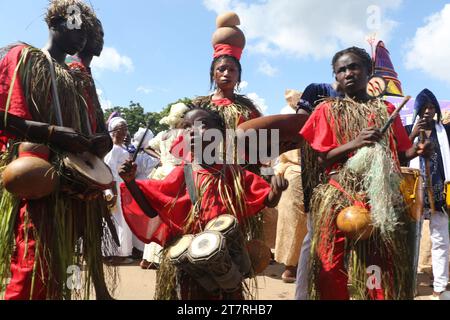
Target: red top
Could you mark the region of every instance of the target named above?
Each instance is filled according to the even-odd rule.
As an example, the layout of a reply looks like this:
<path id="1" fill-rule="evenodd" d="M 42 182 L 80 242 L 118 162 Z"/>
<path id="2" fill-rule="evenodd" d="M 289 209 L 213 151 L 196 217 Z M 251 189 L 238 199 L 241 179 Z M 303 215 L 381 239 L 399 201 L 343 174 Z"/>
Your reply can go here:
<path id="1" fill-rule="evenodd" d="M 16 67 L 20 61 L 22 50 L 26 45 L 18 45 L 10 50 L 6 56 L 0 61 L 0 111 L 5 112 L 6 110 L 6 106 Z M 27 105 L 21 79 L 19 73 L 17 73 L 12 92 L 8 114 L 10 114 L 30 121 L 32 118 Z M 13 138 L 15 137 L 3 131 L 0 131 L 0 148 L 3 152 L 6 148 L 6 144 L 9 138 Z"/>
<path id="2" fill-rule="evenodd" d="M 335 120 L 329 116 L 332 105 L 332 102 L 322 102 L 312 114 L 300 132 L 303 137 L 311 146 L 315 151 L 322 153 L 326 153 L 340 146 L 334 132 Z M 401 121 L 401 117 L 397 117 L 392 125 L 394 134 L 390 136 L 390 145 L 396 159 L 397 161 L 397 152 L 404 152 L 411 148 L 412 144 L 406 131 Z M 384 101 L 387 107 L 389 115 L 395 111 L 395 106 L 388 102 Z M 371 124 L 371 117 L 369 114 L 368 119 L 368 128 Z M 397 150 L 394 150 L 394 139 L 397 145 Z M 332 168 L 327 168 L 328 173 Z"/>
<path id="3" fill-rule="evenodd" d="M 146 243 L 155 242 L 163 245 L 177 235 L 183 234 L 183 229 L 192 205 L 185 183 L 184 170 L 183 166 L 178 166 L 163 180 L 151 180 L 137 181 L 138 185 L 153 208 L 160 217 L 152 219 L 145 215 L 133 198 L 123 182 L 120 186 L 123 212 L 125 219 L 133 232 L 140 240 Z M 242 170 L 243 178 L 242 184 L 244 191 L 245 212 L 238 212 L 237 220 L 242 221 L 244 217 L 254 216 L 265 207 L 264 203 L 271 190 L 271 186 L 262 178 L 248 171 Z M 201 201 L 200 217 L 194 231 L 197 232 L 211 220 L 220 215 L 229 213 L 219 195 L 217 180 L 214 182 L 204 194 Z M 207 175 L 231 166 L 216 165 L 214 169 L 203 169 L 193 173 L 197 185 L 204 182 Z M 225 181 L 234 194 L 234 187 L 229 169 L 227 170 Z M 231 198 L 235 198 L 232 193 Z"/>

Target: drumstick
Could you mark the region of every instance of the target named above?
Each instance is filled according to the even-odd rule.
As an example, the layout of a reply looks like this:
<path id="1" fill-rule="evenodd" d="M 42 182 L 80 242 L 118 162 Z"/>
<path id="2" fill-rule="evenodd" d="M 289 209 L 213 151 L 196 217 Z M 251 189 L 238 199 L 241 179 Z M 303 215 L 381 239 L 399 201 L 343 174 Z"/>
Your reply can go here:
<path id="1" fill-rule="evenodd" d="M 132 161 L 133 162 L 135 162 L 140 149 L 141 149 L 143 143 L 147 134 L 150 129 L 151 123 L 150 119 L 145 132 L 139 143 L 137 148 L 133 156 Z"/>
<path id="2" fill-rule="evenodd" d="M 431 159 L 427 158 L 425 160 L 425 172 L 427 188 L 428 200 L 429 200 L 430 208 L 432 214 L 436 211 L 433 192 L 432 181 L 431 175 L 430 160 Z M 426 135 L 425 130 L 421 129 L 420 134 L 421 142 L 424 143 L 426 139 Z"/>
<path id="3" fill-rule="evenodd" d="M 385 134 L 389 128 L 393 123 L 400 112 L 405 106 L 411 98 L 411 96 L 406 96 L 403 101 L 400 105 L 392 114 L 389 119 L 384 126 L 381 131 L 382 134 Z"/>

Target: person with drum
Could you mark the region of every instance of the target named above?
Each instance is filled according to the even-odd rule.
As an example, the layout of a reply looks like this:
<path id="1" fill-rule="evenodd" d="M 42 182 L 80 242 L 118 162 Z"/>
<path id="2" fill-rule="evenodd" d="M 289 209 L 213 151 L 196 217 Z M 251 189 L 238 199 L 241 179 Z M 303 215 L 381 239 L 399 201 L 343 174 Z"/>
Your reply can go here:
<path id="1" fill-rule="evenodd" d="M 83 242 L 83 256 L 89 257 L 86 261 L 87 267 L 81 278 L 83 286 L 76 285 L 77 293 L 85 298 L 89 289 L 94 270 L 102 269 L 102 258 L 100 249 L 102 217 L 107 215 L 107 208 L 101 196 L 102 190 L 93 179 L 79 180 L 82 173 L 76 170 L 73 161 L 88 158 L 92 164 L 102 163 L 99 157 L 108 152 L 112 145 L 109 135 L 92 136 L 86 129 L 86 109 L 83 84 L 78 81 L 64 62 L 67 54 L 75 54 L 83 49 L 87 40 L 87 31 L 97 17 L 84 2 L 77 0 L 56 0 L 50 2 L 45 19 L 49 28 L 50 37 L 47 46 L 41 50 L 25 44 L 11 46 L 0 64 L 0 118 L 1 140 L 7 144 L 5 156 L 0 210 L 6 222 L 1 228 L 14 228 L 14 230 L 2 230 L 0 242 L 0 293 L 5 289 L 6 279 L 12 277 L 5 290 L 5 300 L 51 299 L 71 299 L 74 292 L 65 282 L 75 270 L 80 258 L 75 246 L 81 233 Z M 80 11 L 74 15 L 68 15 L 69 6 L 76 6 Z M 113 248 L 113 242 L 105 239 L 105 243 Z"/>
<path id="2" fill-rule="evenodd" d="M 353 299 L 412 299 L 415 286 L 409 283 L 414 276 L 410 254 L 404 250 L 407 246 L 406 229 L 406 207 L 400 192 L 400 160 L 407 160 L 430 151 L 430 143 L 412 145 L 399 117 L 395 118 L 392 126 L 383 134 L 379 128 L 384 127 L 395 107 L 384 100 L 370 98 L 367 92 L 367 85 L 372 69 L 372 59 L 363 48 L 352 47 L 335 54 L 332 65 L 336 80 L 345 95 L 344 98 L 327 99 L 317 107 L 299 133 L 319 155 L 319 159 L 328 177 L 328 183 L 321 184 L 314 190 L 310 210 L 313 221 L 312 251 L 310 277 L 310 299 L 345 300 L 351 298 L 348 289 L 349 271 L 353 289 Z"/>
<path id="3" fill-rule="evenodd" d="M 265 207 L 275 207 L 280 199 L 282 191 L 288 187 L 287 181 L 281 177 L 274 178 L 271 185 L 258 176 L 235 165 L 219 164 L 207 161 L 188 163 L 177 167 L 162 181 L 153 180 L 135 181 L 136 165 L 128 160 L 121 168 L 119 174 L 125 182 L 120 186 L 124 215 L 134 233 L 145 242 L 154 241 L 165 247 L 156 288 L 156 299 L 243 299 L 243 289 L 242 284 L 232 290 L 220 290 L 216 292 L 210 292 L 211 287 L 203 287 L 194 276 L 183 272 L 177 272 L 167 259 L 167 252 L 182 235 L 194 235 L 202 231 L 211 220 L 223 214 L 229 214 L 236 217 L 241 225 L 245 224 L 247 219 L 259 212 Z M 191 136 L 189 146 L 193 148 L 200 143 L 200 150 L 204 153 L 209 144 L 203 141 L 203 135 L 210 130 L 220 133 L 222 140 L 226 126 L 219 114 L 208 109 L 194 108 L 185 114 L 183 126 Z M 155 228 L 152 219 L 160 218 L 162 222 Z"/>
<path id="4" fill-rule="evenodd" d="M 428 139 L 430 139 L 434 147 L 433 153 L 429 160 L 423 157 L 417 158 L 410 162 L 410 168 L 420 169 L 426 180 L 431 182 L 432 192 L 425 192 L 425 211 L 424 218 L 430 220 L 430 235 L 432 247 L 432 255 L 433 287 L 434 287 L 433 298 L 438 299 L 441 295 L 446 290 L 449 278 L 449 223 L 448 212 L 450 203 L 446 203 L 445 193 L 449 193 L 448 187 L 450 179 L 450 126 L 442 124 L 441 120 L 442 116 L 440 105 L 434 94 L 429 89 L 424 89 L 416 98 L 414 109 L 413 125 L 407 127 L 407 130 L 411 132 L 410 137 L 412 142 L 420 140 L 423 135 Z M 430 176 L 427 176 L 427 161 L 429 164 L 429 172 Z M 425 188 L 431 187 L 426 183 Z"/>

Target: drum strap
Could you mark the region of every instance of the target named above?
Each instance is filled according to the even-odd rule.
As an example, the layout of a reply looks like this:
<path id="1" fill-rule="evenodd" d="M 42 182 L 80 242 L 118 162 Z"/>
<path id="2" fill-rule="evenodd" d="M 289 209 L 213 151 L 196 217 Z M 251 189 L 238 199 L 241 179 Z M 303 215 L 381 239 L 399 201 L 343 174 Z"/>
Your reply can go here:
<path id="1" fill-rule="evenodd" d="M 184 173 L 187 190 L 190 198 L 193 205 L 195 205 L 198 199 L 195 187 L 195 184 L 193 174 L 192 164 L 189 163 L 184 165 Z"/>

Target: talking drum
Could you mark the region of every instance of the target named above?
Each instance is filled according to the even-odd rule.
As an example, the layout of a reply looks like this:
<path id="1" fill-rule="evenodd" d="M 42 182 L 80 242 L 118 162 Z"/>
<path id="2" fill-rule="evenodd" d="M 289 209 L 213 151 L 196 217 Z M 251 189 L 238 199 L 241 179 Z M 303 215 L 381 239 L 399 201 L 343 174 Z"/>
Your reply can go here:
<path id="1" fill-rule="evenodd" d="M 410 168 L 402 167 L 401 170 L 403 177 L 403 179 L 400 185 L 400 189 L 405 201 L 407 208 L 407 212 L 410 218 L 414 221 L 419 221 L 423 213 L 424 195 L 423 183 L 423 179 L 421 175 L 420 170 Z"/>
<path id="2" fill-rule="evenodd" d="M 98 157 L 89 152 L 85 152 L 80 154 L 69 154 L 63 159 L 64 167 L 62 176 L 63 180 L 63 191 L 69 195 L 78 196 L 88 195 L 96 193 L 100 193 L 105 190 L 110 189 L 113 185 L 113 176 L 109 167 Z"/>
<path id="3" fill-rule="evenodd" d="M 251 261 L 246 248 L 244 244 L 244 238 L 240 230 L 237 218 L 234 215 L 224 214 L 210 221 L 205 227 L 205 231 L 216 231 L 221 233 L 225 236 L 228 250 L 231 257 L 234 263 L 239 267 L 239 271 L 246 277 L 250 276 L 251 270 Z"/>
<path id="4" fill-rule="evenodd" d="M 224 292 L 233 292 L 240 288 L 243 278 L 237 267 L 232 260 L 226 246 L 226 239 L 221 233 L 213 231 L 205 231 L 196 236 L 189 247 L 188 252 L 188 257 L 190 262 L 201 269 L 212 277 L 219 285 Z"/>
<path id="5" fill-rule="evenodd" d="M 190 262 L 188 258 L 188 249 L 194 238 L 194 235 L 185 235 L 176 242 L 168 251 L 167 255 L 169 260 L 172 264 L 186 272 L 190 276 L 201 286 L 206 290 L 210 292 L 216 293 L 220 291 L 219 287 L 212 277 L 207 274 L 201 269 Z"/>

